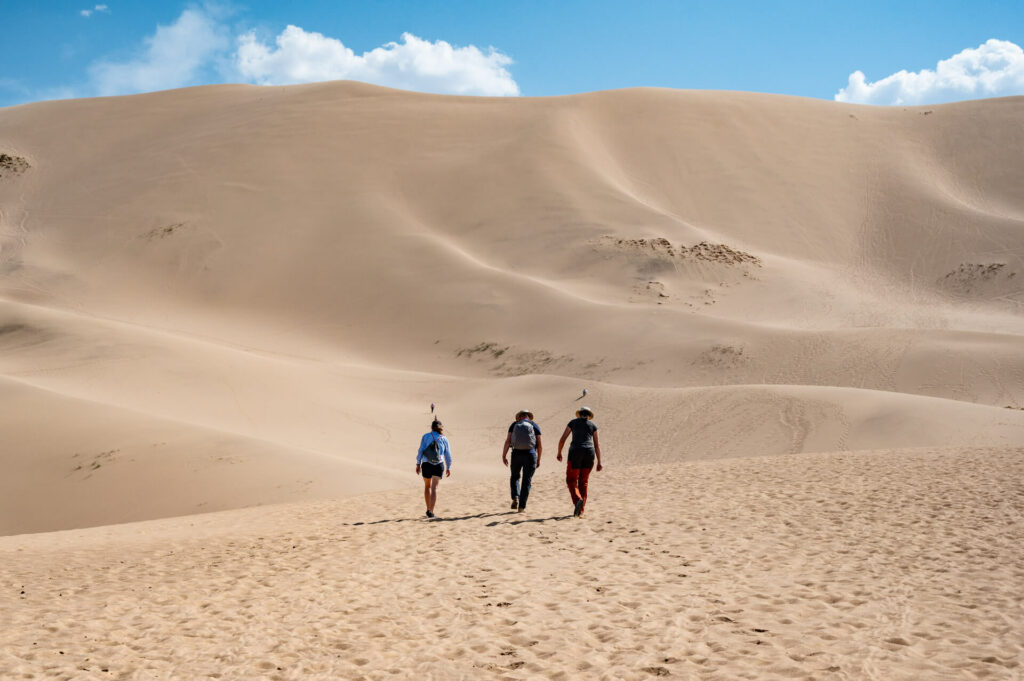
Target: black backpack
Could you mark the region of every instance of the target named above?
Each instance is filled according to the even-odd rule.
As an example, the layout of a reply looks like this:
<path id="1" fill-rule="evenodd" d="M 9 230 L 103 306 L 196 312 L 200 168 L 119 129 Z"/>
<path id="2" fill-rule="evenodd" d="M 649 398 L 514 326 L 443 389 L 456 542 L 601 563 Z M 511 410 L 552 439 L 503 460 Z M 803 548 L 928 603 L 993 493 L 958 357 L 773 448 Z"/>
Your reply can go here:
<path id="1" fill-rule="evenodd" d="M 439 436 L 434 433 L 434 439 L 423 449 L 423 455 L 429 464 L 440 464 L 443 458 L 442 453 L 443 448 L 439 441 Z"/>

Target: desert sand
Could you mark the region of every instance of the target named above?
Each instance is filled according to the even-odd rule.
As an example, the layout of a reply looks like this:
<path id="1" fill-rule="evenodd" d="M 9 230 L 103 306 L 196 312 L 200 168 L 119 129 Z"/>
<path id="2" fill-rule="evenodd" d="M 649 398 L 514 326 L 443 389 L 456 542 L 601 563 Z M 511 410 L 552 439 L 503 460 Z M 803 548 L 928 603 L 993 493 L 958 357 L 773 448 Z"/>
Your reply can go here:
<path id="1" fill-rule="evenodd" d="M 0 109 L 0 567 L 0 677 L 32 679 L 355 678 L 1020 679 L 1024 660 L 1024 219 L 1024 97 L 926 107 L 867 107 L 772 95 L 639 89 L 550 98 L 491 99 L 425 95 L 339 82 L 287 87 L 215 86 L 124 97 L 47 102 Z M 594 474 L 585 518 L 575 519 L 554 452 L 563 426 L 583 403 L 595 410 L 607 470 Z M 500 446 L 514 413 L 525 406 L 535 413 L 547 444 L 527 513 L 510 512 Z M 434 402 L 456 452 L 453 476 L 441 482 L 437 520 L 423 518 L 422 485 L 413 471 L 416 444 L 430 422 Z"/>

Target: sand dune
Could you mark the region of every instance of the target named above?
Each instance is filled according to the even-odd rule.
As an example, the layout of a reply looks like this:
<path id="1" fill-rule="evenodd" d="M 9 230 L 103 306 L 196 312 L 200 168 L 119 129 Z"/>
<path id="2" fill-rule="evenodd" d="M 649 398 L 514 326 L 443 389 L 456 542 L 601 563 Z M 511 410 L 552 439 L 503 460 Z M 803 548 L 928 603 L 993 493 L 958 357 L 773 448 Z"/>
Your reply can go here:
<path id="1" fill-rule="evenodd" d="M 733 423 L 755 413 L 784 422 L 788 399 L 817 414 L 809 430 L 845 433 L 810 449 L 935 445 L 948 435 L 965 444 L 1018 442 L 1016 415 L 975 409 L 1024 406 L 1024 287 L 1020 287 L 1024 205 L 1010 178 L 1021 176 L 1017 121 L 1024 99 L 994 100 L 930 108 L 884 109 L 737 93 L 630 90 L 557 98 L 505 100 L 418 95 L 347 82 L 278 88 L 208 87 L 131 97 L 32 104 L 0 111 L 0 141 L 9 169 L 0 180 L 0 363 L 10 379 L 102 408 L 111 426 L 102 451 L 117 450 L 135 415 L 263 444 L 280 457 L 326 457 L 344 471 L 308 491 L 341 493 L 354 486 L 376 489 L 397 484 L 390 469 L 406 457 L 433 401 L 459 429 L 468 471 L 485 476 L 507 415 L 520 403 L 543 406 L 556 432 L 572 413 L 580 384 L 600 385 L 622 443 L 644 441 L 665 461 L 690 456 L 668 442 L 699 441 L 690 451 L 754 454 L 728 437 Z M 125 498 L 126 521 L 192 511 L 176 493 L 146 504 Z M 760 384 L 882 391 L 960 401 L 961 406 L 839 391 L 763 391 Z M 263 481 L 250 494 L 206 501 L 217 509 L 296 497 L 264 494 L 278 478 L 249 472 Z M 734 386 L 698 409 L 686 388 Z M 14 444 L 23 453 L 40 442 L 37 432 L 14 426 Z M 893 418 L 860 420 L 854 413 L 874 398 Z M 766 451 L 804 451 L 772 433 L 756 445 Z M 507 377 L 535 377 L 510 401 Z M 696 412 L 701 432 L 678 428 Z"/>
<path id="2" fill-rule="evenodd" d="M 285 87 L 215 86 L 132 96 L 39 103 L 0 109 L 0 461 L 0 582 L 8 626 L 0 627 L 0 670 L 24 678 L 381 678 L 415 673 L 430 678 L 1017 678 L 1021 662 L 1020 468 L 1024 434 L 1024 97 L 927 107 L 875 108 L 768 95 L 639 89 L 550 98 L 488 99 L 417 95 L 352 82 Z M 568 518 L 554 444 L 585 389 L 596 412 L 609 469 L 595 477 L 596 498 L 582 523 Z M 548 444 L 529 516 L 507 515 L 500 448 L 513 412 L 532 408 Z M 442 484 L 443 523 L 416 522 L 422 502 L 412 456 L 434 403 L 457 453 L 455 475 Z"/>

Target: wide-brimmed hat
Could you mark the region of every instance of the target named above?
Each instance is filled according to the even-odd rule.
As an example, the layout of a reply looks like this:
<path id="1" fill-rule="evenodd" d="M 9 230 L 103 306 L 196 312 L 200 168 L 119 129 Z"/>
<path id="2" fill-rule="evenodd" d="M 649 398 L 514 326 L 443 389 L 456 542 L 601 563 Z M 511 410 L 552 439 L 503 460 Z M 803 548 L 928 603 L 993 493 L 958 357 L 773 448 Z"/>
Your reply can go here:
<path id="1" fill-rule="evenodd" d="M 588 407 L 584 406 L 579 408 L 576 412 L 576 417 L 586 418 L 591 421 L 594 417 L 594 412 Z"/>
<path id="2" fill-rule="evenodd" d="M 526 416 L 528 419 L 533 420 L 534 416 L 530 410 L 526 409 L 520 409 L 516 414 L 515 418 L 518 419 L 522 416 Z"/>

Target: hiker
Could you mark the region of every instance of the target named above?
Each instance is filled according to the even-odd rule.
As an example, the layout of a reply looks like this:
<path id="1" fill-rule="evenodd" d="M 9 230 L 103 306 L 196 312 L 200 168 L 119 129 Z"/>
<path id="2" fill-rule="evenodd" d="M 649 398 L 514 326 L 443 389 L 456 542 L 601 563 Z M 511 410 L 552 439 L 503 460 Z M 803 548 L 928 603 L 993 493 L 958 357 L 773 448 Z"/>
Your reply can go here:
<path id="1" fill-rule="evenodd" d="M 426 504 L 426 517 L 435 518 L 434 511 L 437 495 L 437 487 L 443 473 L 447 477 L 451 476 L 452 458 L 449 440 L 444 435 L 444 425 L 436 419 L 431 423 L 431 431 L 422 436 L 416 460 L 416 473 L 423 476 L 424 484 L 424 496 Z"/>
<path id="2" fill-rule="evenodd" d="M 593 422 L 594 413 L 587 407 L 581 407 L 576 413 L 576 418 L 569 422 L 558 444 L 557 460 L 562 462 L 562 450 L 565 442 L 571 433 L 572 439 L 569 447 L 566 474 L 566 481 L 574 507 L 574 516 L 582 518 L 587 497 L 589 476 L 596 462 L 596 471 L 602 470 L 600 445 L 596 426 Z"/>
<path id="3" fill-rule="evenodd" d="M 533 413 L 525 409 L 517 413 L 514 421 L 509 427 L 502 453 L 503 464 L 509 466 L 508 451 L 512 449 L 510 476 L 511 508 L 520 512 L 525 511 L 531 487 L 532 478 L 536 469 L 540 466 L 542 451 L 541 429 L 533 420 Z M 522 478 L 522 486 L 520 490 L 520 474 Z"/>

